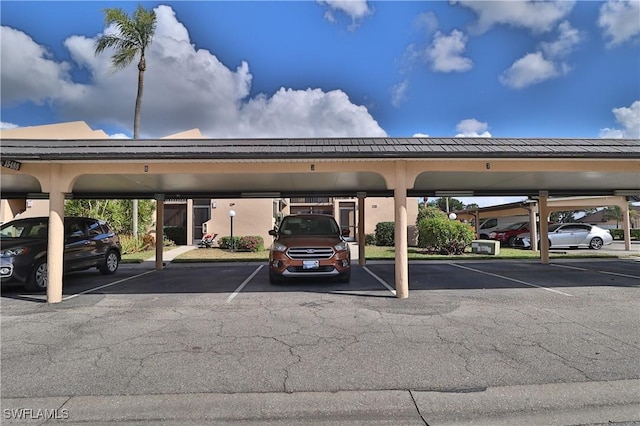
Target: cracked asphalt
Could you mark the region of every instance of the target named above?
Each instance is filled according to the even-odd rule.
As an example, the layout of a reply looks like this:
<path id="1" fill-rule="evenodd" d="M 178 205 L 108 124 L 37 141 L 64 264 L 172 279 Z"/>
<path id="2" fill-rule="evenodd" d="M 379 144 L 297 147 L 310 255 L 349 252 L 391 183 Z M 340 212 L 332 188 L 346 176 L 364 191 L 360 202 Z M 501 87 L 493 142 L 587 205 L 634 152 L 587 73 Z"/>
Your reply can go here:
<path id="1" fill-rule="evenodd" d="M 46 423 L 46 415 L 60 417 L 49 421 L 79 424 L 301 424 L 555 424 L 640 423 L 640 263 L 634 259 L 595 260 L 557 262 L 547 265 L 529 261 L 450 262 L 410 263 L 410 299 L 398 300 L 379 280 L 393 285 L 394 264 L 369 262 L 365 268 L 355 266 L 351 285 L 319 281 L 297 281 L 278 286 L 268 285 L 266 266 L 259 264 L 171 264 L 161 272 L 142 266 L 123 265 L 116 275 L 107 277 L 91 271 L 66 275 L 64 301 L 56 305 L 43 304 L 44 296 L 24 293 L 18 288 L 4 288 L 1 300 L 1 398 L 3 423 Z"/>

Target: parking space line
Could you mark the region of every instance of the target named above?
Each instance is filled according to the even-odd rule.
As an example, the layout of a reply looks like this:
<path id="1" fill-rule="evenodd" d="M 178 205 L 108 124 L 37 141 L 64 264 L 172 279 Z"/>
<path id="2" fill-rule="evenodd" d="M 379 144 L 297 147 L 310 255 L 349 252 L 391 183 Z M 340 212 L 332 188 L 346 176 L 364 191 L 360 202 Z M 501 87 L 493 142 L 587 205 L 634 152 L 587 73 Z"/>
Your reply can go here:
<path id="1" fill-rule="evenodd" d="M 239 285 L 236 289 L 226 300 L 227 303 L 231 302 L 242 290 L 251 279 L 262 269 L 264 265 L 260 265 L 254 272 Z"/>
<path id="2" fill-rule="evenodd" d="M 611 275 L 619 276 L 627 278 L 631 278 L 640 279 L 640 276 L 619 273 L 607 271 L 603 271 L 601 270 L 596 272 Z M 555 264 L 551 264 L 551 266 L 554 266 L 563 268 L 576 270 L 583 271 L 591 271 L 590 269 L 584 268 L 575 267 L 571 266 Z"/>
<path id="3" fill-rule="evenodd" d="M 606 271 L 597 271 L 600 273 L 618 276 L 629 278 L 631 278 L 640 279 L 640 276 L 637 276 L 619 273 L 612 272 Z"/>
<path id="4" fill-rule="evenodd" d="M 143 273 L 139 274 L 129 277 L 107 284 L 90 289 L 74 294 L 62 298 L 63 301 L 75 298 L 75 297 L 105 288 L 133 279 L 139 277 L 143 276 L 150 273 L 155 272 L 155 270 L 151 270 Z"/>
<path id="5" fill-rule="evenodd" d="M 571 266 L 556 264 L 550 264 L 550 266 L 563 268 L 575 270 L 584 271 L 588 271 L 588 269 L 584 268 L 574 267 L 576 266 Z"/>
<path id="6" fill-rule="evenodd" d="M 365 266 L 363 266 L 363 269 L 370 275 L 379 282 L 386 288 L 395 296 L 396 296 L 396 290 L 389 285 L 387 283 L 374 273 Z"/>
<path id="7" fill-rule="evenodd" d="M 541 289 L 563 295 L 571 297 L 572 295 L 567 293 L 531 283 L 492 273 L 487 272 L 468 267 L 453 263 L 447 263 L 450 265 L 463 269 L 487 275 L 492 276 L 510 281 Z"/>

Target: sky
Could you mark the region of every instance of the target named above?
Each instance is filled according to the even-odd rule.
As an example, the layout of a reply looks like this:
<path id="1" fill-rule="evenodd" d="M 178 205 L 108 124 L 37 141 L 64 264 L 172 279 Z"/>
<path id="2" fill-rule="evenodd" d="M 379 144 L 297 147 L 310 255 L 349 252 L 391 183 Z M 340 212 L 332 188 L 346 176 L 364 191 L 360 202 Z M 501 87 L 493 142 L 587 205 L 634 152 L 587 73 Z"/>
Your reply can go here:
<path id="1" fill-rule="evenodd" d="M 139 4 L 156 12 L 156 34 L 148 50 L 141 118 L 141 138 L 156 138 L 196 128 L 209 138 L 328 137 L 519 137 L 640 138 L 640 1 L 367 1 L 363 0 L 110 2 L 92 1 L 0 1 L 0 32 L 0 128 L 10 128 L 81 120 L 115 138 L 132 138 L 137 78 L 136 64 L 114 72 L 109 51 L 94 55 L 96 38 L 116 30 L 104 26 L 104 8 L 120 8 L 131 14 Z"/>

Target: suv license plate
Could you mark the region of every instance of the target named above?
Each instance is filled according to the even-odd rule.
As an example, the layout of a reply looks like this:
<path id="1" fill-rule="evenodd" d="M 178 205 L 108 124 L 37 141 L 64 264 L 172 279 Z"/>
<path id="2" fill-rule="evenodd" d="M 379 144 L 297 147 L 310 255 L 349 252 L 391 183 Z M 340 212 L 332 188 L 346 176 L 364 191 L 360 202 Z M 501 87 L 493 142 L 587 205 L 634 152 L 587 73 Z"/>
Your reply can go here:
<path id="1" fill-rule="evenodd" d="M 303 261 L 303 269 L 314 269 L 319 267 L 319 262 L 318 260 L 314 260 L 312 261 Z"/>

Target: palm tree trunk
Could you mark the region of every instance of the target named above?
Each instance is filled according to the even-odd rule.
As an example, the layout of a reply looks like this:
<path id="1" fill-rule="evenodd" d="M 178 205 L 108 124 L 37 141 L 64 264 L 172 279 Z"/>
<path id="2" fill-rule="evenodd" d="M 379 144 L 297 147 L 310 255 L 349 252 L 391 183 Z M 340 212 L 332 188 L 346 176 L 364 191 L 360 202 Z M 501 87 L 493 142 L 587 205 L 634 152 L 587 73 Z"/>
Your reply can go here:
<path id="1" fill-rule="evenodd" d="M 134 115 L 134 139 L 139 139 L 140 115 L 142 99 L 144 79 L 144 71 L 146 67 L 144 56 L 142 54 L 138 68 L 139 72 L 138 79 L 138 87 Z M 138 200 L 134 198 L 132 205 L 132 225 L 133 237 L 137 240 L 138 234 Z"/>

